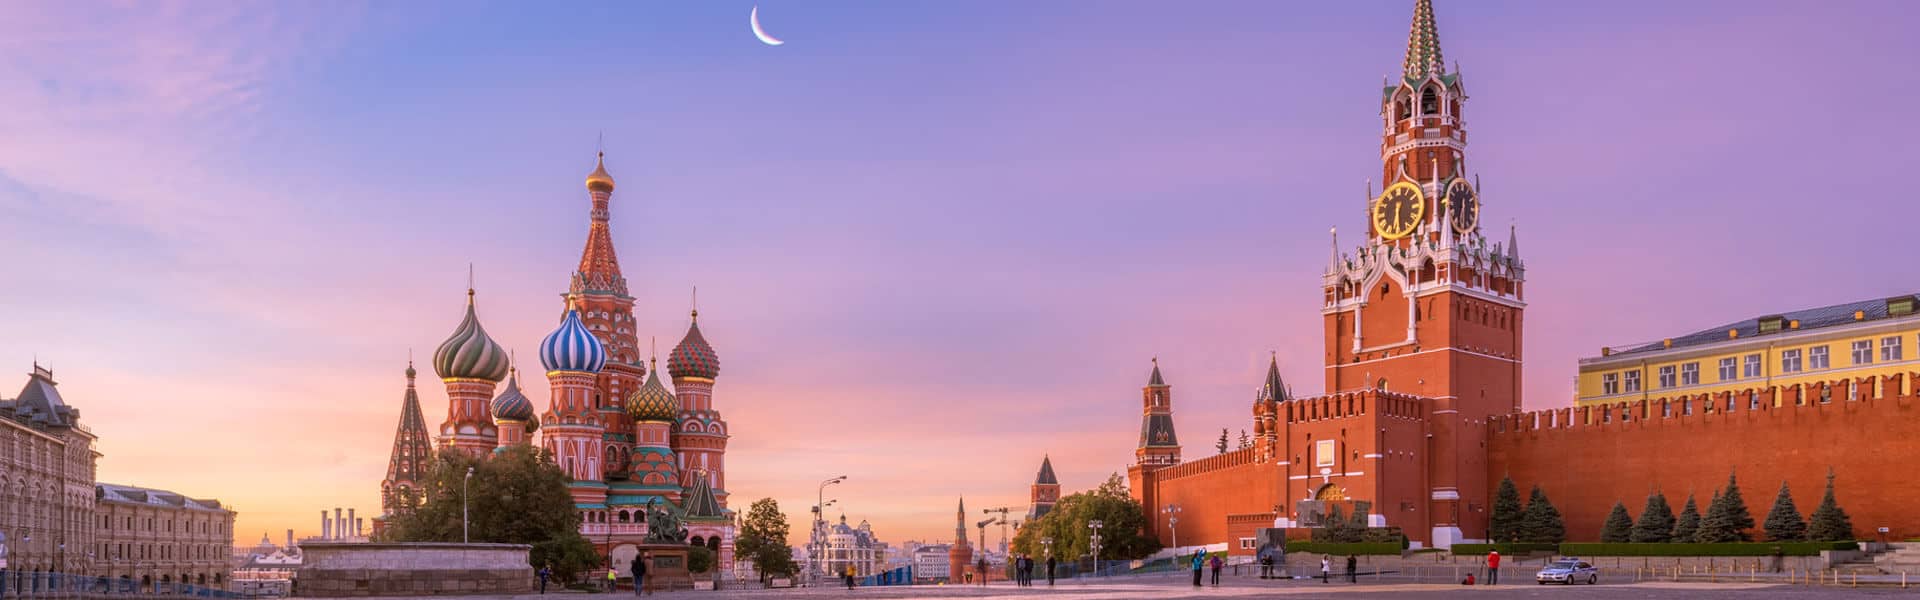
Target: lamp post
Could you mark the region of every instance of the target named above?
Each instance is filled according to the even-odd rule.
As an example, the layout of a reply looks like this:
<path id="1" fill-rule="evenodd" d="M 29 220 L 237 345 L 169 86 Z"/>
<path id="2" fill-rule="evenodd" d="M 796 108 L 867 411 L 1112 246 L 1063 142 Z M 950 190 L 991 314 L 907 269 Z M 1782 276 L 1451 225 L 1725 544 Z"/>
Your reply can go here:
<path id="1" fill-rule="evenodd" d="M 470 466 L 463 480 L 463 493 L 462 497 L 463 519 L 463 543 L 470 543 L 469 529 L 468 490 L 470 486 L 470 481 L 475 473 L 475 469 Z"/>
<path id="2" fill-rule="evenodd" d="M 1098 556 L 1101 545 L 1102 536 L 1099 532 L 1103 526 L 1103 522 L 1098 519 L 1089 520 L 1088 525 L 1092 531 L 1090 538 L 1093 562 L 1094 575 L 1098 576 L 1099 572 L 1099 560 Z"/>
<path id="3" fill-rule="evenodd" d="M 1178 516 L 1182 510 L 1179 504 L 1169 504 L 1162 508 L 1162 513 L 1167 515 L 1173 550 L 1176 555 L 1179 553 L 1179 547 L 1177 541 L 1177 528 Z"/>
<path id="4" fill-rule="evenodd" d="M 824 525 L 824 510 L 825 506 L 824 493 L 824 488 L 829 485 L 843 483 L 848 477 L 843 475 L 823 480 L 817 488 L 817 501 L 815 507 L 815 521 L 811 538 L 811 543 L 813 550 L 809 552 L 808 560 L 810 564 L 808 570 L 810 580 L 815 569 L 815 564 L 819 563 L 818 555 L 823 541 L 822 532 Z"/>

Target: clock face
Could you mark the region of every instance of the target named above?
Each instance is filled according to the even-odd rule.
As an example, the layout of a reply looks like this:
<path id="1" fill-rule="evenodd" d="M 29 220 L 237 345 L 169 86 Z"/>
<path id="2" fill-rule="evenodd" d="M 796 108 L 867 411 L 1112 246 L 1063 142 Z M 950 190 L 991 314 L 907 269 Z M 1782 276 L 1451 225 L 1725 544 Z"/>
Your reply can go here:
<path id="1" fill-rule="evenodd" d="M 1451 224 L 1458 233 L 1467 234 L 1477 226 L 1479 207 L 1477 193 L 1466 179 L 1455 179 L 1448 187 L 1445 195 Z"/>
<path id="2" fill-rule="evenodd" d="M 1418 185 L 1410 182 L 1402 181 L 1389 187 L 1375 200 L 1372 213 L 1374 230 L 1381 238 L 1391 240 L 1403 237 L 1413 232 L 1424 216 L 1424 194 Z"/>

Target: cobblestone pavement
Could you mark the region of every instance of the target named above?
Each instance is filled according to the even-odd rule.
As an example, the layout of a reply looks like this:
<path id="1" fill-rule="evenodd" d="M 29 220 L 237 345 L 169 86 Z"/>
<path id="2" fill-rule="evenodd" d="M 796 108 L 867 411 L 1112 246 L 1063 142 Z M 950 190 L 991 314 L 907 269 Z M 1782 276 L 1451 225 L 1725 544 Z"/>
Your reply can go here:
<path id="1" fill-rule="evenodd" d="M 648 595 L 647 599 L 674 600 L 770 600 L 784 598 L 855 598 L 924 600 L 973 599 L 1056 598 L 1063 600 L 1100 600 L 1298 597 L 1343 599 L 1388 598 L 1422 600 L 1460 598 L 1576 598 L 1580 599 L 1619 598 L 1691 600 L 1766 598 L 1850 598 L 1912 596 L 1920 589 L 1827 587 L 1742 583 L 1649 582 L 1576 586 L 1539 585 L 1465 586 L 1441 584 L 1324 584 L 1314 581 L 1262 582 L 1256 580 L 1232 582 L 1220 587 L 1193 588 L 1181 581 L 1155 578 L 1126 582 L 1062 583 L 1053 587 L 1018 588 L 1009 586 L 922 586 L 848 589 L 831 587 L 759 590 L 686 591 Z M 563 600 L 624 599 L 632 595 L 624 594 L 551 594 Z M 545 596 L 511 596 L 513 600 L 538 600 Z M 503 600 L 510 597 L 488 597 Z"/>

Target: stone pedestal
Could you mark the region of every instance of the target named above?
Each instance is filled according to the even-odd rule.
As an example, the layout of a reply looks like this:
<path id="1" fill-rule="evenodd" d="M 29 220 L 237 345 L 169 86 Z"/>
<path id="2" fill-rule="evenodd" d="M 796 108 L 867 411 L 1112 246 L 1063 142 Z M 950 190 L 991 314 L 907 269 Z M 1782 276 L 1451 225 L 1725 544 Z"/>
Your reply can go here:
<path id="1" fill-rule="evenodd" d="M 294 592 L 297 597 L 426 596 L 433 595 L 504 595 L 533 593 L 537 576 L 529 564 L 530 546 L 515 544 L 401 543 L 348 543 L 308 542 L 300 545 L 305 557 L 295 580 Z"/>
<path id="2" fill-rule="evenodd" d="M 640 544 L 639 548 L 642 556 L 649 557 L 648 584 L 653 591 L 689 590 L 693 588 L 693 578 L 687 567 L 688 546 L 679 544 Z"/>

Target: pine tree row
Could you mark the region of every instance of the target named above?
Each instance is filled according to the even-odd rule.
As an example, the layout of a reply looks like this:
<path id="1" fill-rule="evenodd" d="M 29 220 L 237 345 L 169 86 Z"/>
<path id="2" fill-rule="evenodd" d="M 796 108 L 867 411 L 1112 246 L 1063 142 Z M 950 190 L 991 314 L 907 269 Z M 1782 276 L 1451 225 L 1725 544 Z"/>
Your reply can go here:
<path id="1" fill-rule="evenodd" d="M 1657 491 L 1649 496 L 1637 522 L 1622 503 L 1616 502 L 1604 523 L 1598 541 L 1613 543 L 1715 543 L 1752 541 L 1748 531 L 1756 525 L 1744 501 L 1736 477 L 1730 474 L 1727 486 L 1716 493 L 1703 515 L 1690 493 L 1677 519 L 1665 495 Z M 1531 542 L 1554 543 L 1564 541 L 1564 523 L 1539 486 L 1534 486 L 1527 506 L 1521 506 L 1517 489 L 1510 478 L 1503 478 L 1495 495 L 1489 533 L 1495 542 Z M 1840 541 L 1853 538 L 1849 516 L 1838 506 L 1834 492 L 1834 475 L 1829 472 L 1824 498 L 1808 520 L 1803 519 L 1795 506 L 1788 485 L 1783 481 L 1774 503 L 1762 526 L 1767 541 Z"/>

